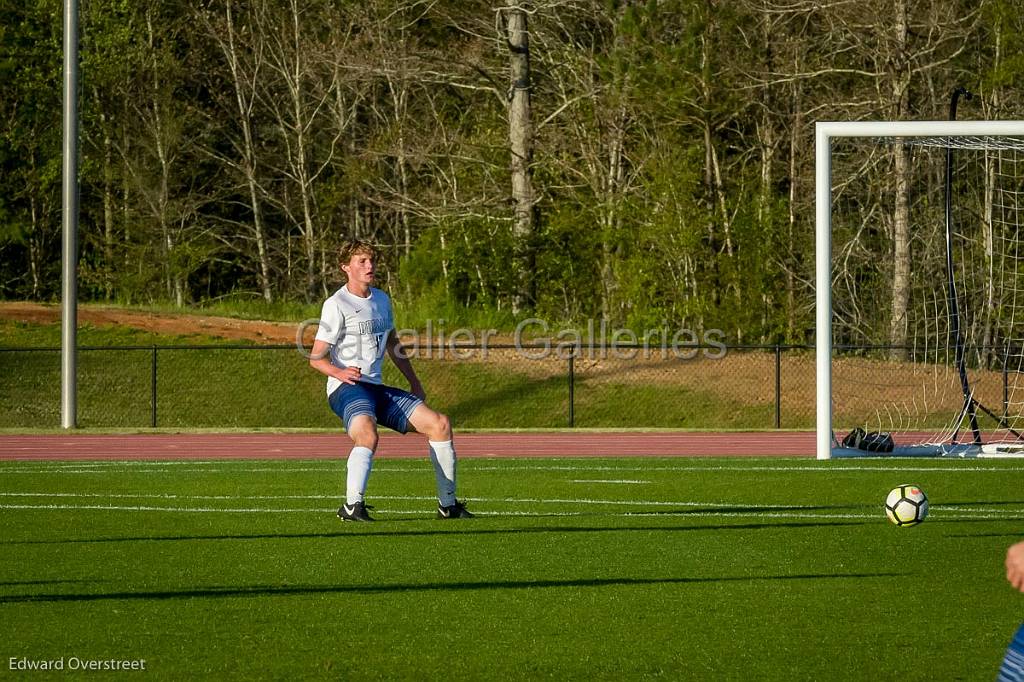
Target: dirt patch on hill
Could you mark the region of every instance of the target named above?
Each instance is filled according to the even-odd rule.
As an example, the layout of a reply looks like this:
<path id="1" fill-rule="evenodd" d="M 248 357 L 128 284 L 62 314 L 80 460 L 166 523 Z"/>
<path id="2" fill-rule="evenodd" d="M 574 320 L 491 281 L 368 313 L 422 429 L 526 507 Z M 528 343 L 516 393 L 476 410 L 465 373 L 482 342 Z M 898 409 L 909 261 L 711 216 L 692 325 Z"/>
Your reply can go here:
<path id="1" fill-rule="evenodd" d="M 77 312 L 79 325 L 88 324 L 99 327 L 126 327 L 153 333 L 182 336 L 199 335 L 235 340 L 245 340 L 271 345 L 295 343 L 300 322 L 275 322 L 240 319 L 191 313 L 154 312 L 121 309 L 115 306 L 79 305 Z M 61 309 L 59 305 L 30 302 L 0 302 L 0 319 L 39 324 L 53 324 L 61 322 Z M 513 336 L 492 334 L 487 341 L 492 345 L 513 344 Z M 315 325 L 305 325 L 303 338 L 306 345 L 311 345 L 316 329 Z M 419 339 L 419 347 L 425 349 L 428 344 L 436 345 L 440 342 L 437 337 L 424 337 Z M 410 343 L 414 338 L 402 336 L 403 342 Z M 466 343 L 466 338 L 457 338 L 456 343 Z M 444 344 L 452 340 L 445 336 Z M 474 336 L 478 343 L 481 336 Z"/>
<path id="2" fill-rule="evenodd" d="M 199 334 L 227 339 L 252 341 L 270 344 L 295 343 L 297 324 L 246 320 L 204 315 L 165 313 L 151 313 L 100 306 L 80 306 L 77 312 L 78 323 L 97 326 L 129 327 L 154 333 L 185 336 Z M 0 302 L 0 319 L 12 320 L 38 324 L 51 324 L 60 322 L 61 310 L 59 305 L 27 302 Z"/>

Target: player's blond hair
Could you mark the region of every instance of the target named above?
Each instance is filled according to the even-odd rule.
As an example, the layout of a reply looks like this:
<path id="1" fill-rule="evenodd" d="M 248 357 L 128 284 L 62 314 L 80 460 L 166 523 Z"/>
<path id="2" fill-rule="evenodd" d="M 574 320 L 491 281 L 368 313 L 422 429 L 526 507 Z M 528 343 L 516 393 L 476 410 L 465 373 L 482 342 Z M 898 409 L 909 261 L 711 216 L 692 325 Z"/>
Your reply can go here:
<path id="1" fill-rule="evenodd" d="M 349 239 L 342 244 L 339 250 L 339 267 L 349 264 L 353 256 L 359 254 L 363 254 L 368 256 L 372 259 L 376 260 L 379 252 L 375 246 L 369 242 L 357 239 Z"/>

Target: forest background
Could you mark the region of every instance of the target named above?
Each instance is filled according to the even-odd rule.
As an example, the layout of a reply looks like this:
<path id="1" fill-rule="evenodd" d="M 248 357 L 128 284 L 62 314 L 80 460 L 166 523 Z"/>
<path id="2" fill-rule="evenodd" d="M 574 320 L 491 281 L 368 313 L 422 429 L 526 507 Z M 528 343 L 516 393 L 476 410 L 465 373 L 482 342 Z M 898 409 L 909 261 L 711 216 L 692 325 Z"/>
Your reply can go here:
<path id="1" fill-rule="evenodd" d="M 267 306 L 316 304 L 338 286 L 337 247 L 348 236 L 371 240 L 383 248 L 382 283 L 415 318 L 507 327 L 527 315 L 577 326 L 595 317 L 622 327 L 722 328 L 729 343 L 806 342 L 813 333 L 813 137 L 815 121 L 947 119 L 952 89 L 965 85 L 976 97 L 961 106 L 961 119 L 1024 119 L 1024 22 L 1016 0 L 654 1 L 525 0 L 521 2 L 338 0 L 81 0 L 81 299 L 186 308 L 218 301 L 259 301 Z M 56 301 L 60 294 L 61 3 L 57 0 L 0 0 L 0 298 Z M 857 207 L 870 221 L 857 235 L 872 247 L 850 252 L 885 283 L 888 299 L 868 310 L 867 341 L 900 343 L 906 339 L 906 293 L 918 250 L 906 208 L 907 149 L 895 144 L 870 158 L 877 186 L 864 185 Z"/>

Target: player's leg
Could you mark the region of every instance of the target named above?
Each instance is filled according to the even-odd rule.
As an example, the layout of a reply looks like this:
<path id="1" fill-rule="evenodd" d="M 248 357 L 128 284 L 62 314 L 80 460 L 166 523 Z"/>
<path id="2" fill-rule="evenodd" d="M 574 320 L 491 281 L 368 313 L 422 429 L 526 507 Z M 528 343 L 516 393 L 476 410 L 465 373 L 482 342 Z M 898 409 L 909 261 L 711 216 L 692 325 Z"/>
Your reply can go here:
<path id="1" fill-rule="evenodd" d="M 372 467 L 373 456 L 376 449 L 378 440 L 377 427 L 375 420 L 372 416 L 364 414 L 354 415 L 349 423 L 347 431 L 353 443 L 353 447 L 349 454 L 347 461 L 347 473 L 346 502 L 350 505 L 364 502 L 365 492 Z"/>
<path id="2" fill-rule="evenodd" d="M 456 498 L 456 457 L 452 439 L 452 430 L 449 418 L 426 405 L 421 399 L 407 391 L 393 387 L 381 385 L 373 388 L 379 394 L 377 418 L 378 423 L 401 433 L 406 433 L 410 430 L 425 434 L 428 439 L 429 455 L 435 471 L 439 504 L 438 515 L 442 518 L 471 518 L 472 516 Z"/>
<path id="3" fill-rule="evenodd" d="M 439 502 L 438 513 L 439 518 L 471 518 L 472 515 L 456 497 L 456 481 L 457 459 L 453 443 L 453 434 L 449 417 L 422 403 L 415 408 L 409 419 L 411 425 L 416 431 L 427 435 L 429 455 L 434 468 Z"/>
<path id="4" fill-rule="evenodd" d="M 365 504 L 365 493 L 378 440 L 377 426 L 375 418 L 376 405 L 373 394 L 360 384 L 350 385 L 346 384 L 335 391 L 330 398 L 331 407 L 344 421 L 347 433 L 354 444 L 347 458 L 346 499 L 337 514 L 342 520 L 365 521 L 372 520 L 366 511 Z"/>
<path id="5" fill-rule="evenodd" d="M 423 402 L 415 408 L 409 419 L 410 425 L 418 432 L 427 436 L 429 456 L 434 467 L 440 508 L 455 505 L 456 479 L 456 457 L 453 443 L 450 419 L 445 415 L 432 409 Z"/>
<path id="6" fill-rule="evenodd" d="M 437 442 L 444 441 L 451 441 L 453 437 L 451 424 L 448 416 L 432 409 L 425 403 L 421 402 L 412 412 L 409 418 L 409 423 L 416 432 L 426 435 L 429 441 Z"/>

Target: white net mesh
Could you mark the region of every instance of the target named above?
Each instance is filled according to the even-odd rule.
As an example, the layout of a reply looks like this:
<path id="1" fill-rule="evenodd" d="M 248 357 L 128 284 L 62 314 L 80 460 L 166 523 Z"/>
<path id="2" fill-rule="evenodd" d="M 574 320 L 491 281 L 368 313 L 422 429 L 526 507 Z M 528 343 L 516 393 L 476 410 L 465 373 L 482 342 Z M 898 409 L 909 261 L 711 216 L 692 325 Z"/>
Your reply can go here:
<path id="1" fill-rule="evenodd" d="M 883 145 L 867 140 L 846 140 L 833 144 L 832 270 L 833 326 L 833 430 L 839 442 L 853 428 L 891 433 L 898 447 L 929 443 L 1024 443 L 1016 434 L 1024 432 L 1024 312 L 1017 309 L 1024 304 L 1024 252 L 1020 244 L 1024 202 L 1024 138 L 1010 137 L 893 138 Z M 947 276 L 946 197 L 946 149 L 953 148 L 950 185 L 953 294 Z M 909 269 L 901 275 L 895 246 L 899 241 L 901 220 L 909 240 Z M 901 193 L 896 168 L 906 167 L 906 191 Z"/>
<path id="2" fill-rule="evenodd" d="M 986 151 L 995 151 L 1003 149 L 1012 149 L 1024 152 L 1024 138 L 1005 136 L 980 136 L 962 135 L 964 136 L 944 137 L 884 138 L 885 143 L 896 143 L 916 146 L 959 149 L 966 149 Z"/>

